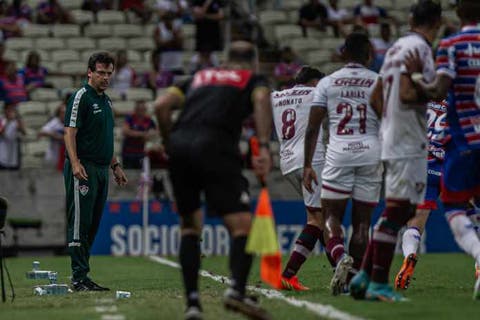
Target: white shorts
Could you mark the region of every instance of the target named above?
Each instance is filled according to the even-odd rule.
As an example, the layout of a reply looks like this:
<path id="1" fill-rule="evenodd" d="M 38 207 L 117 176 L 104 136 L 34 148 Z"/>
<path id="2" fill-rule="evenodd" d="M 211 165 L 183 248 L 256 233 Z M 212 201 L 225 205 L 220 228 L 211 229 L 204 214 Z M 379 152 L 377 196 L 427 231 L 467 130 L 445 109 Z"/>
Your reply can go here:
<path id="1" fill-rule="evenodd" d="M 380 196 L 383 170 L 383 166 L 381 162 L 373 165 L 369 165 L 348 167 L 336 167 L 326 164 L 322 173 L 322 198 L 327 199 L 346 199 L 351 197 L 356 200 L 375 205 L 378 203 Z"/>
<path id="2" fill-rule="evenodd" d="M 303 168 L 298 169 L 291 172 L 285 175 L 285 177 L 292 185 L 299 194 L 303 196 L 305 206 L 313 208 L 321 208 L 321 198 L 322 172 L 324 163 L 320 163 L 318 164 L 313 164 L 312 166 L 317 175 L 318 185 L 313 182 L 312 181 L 312 185 L 314 192 L 310 193 L 304 188 L 303 183 Z"/>
<path id="3" fill-rule="evenodd" d="M 395 159 L 384 161 L 386 171 L 385 182 L 385 195 L 386 199 L 409 200 L 411 204 L 420 204 L 424 202 L 426 190 L 427 174 L 427 157 L 423 158 Z"/>

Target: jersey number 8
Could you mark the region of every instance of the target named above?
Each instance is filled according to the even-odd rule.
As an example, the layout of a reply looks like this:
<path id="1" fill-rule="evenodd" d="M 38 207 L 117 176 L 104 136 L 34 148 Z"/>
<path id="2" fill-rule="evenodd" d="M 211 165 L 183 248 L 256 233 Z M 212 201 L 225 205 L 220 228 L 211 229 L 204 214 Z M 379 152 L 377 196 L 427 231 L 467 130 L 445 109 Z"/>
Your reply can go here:
<path id="1" fill-rule="evenodd" d="M 295 133 L 295 131 L 296 111 L 293 109 L 286 109 L 282 114 L 282 139 L 285 140 L 289 140 L 294 137 Z"/>

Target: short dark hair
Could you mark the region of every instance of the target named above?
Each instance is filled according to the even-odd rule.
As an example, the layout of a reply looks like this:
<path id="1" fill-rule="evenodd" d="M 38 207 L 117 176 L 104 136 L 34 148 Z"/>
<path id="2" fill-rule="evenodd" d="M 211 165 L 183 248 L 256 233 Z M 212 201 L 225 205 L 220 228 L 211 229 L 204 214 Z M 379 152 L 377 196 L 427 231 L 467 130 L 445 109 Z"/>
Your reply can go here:
<path id="1" fill-rule="evenodd" d="M 88 61 L 88 69 L 92 71 L 96 71 L 96 64 L 98 63 L 106 65 L 110 65 L 111 63 L 114 67 L 114 58 L 107 52 L 98 52 L 91 55 Z"/>
<path id="2" fill-rule="evenodd" d="M 434 25 L 440 21 L 442 16 L 442 9 L 440 1 L 432 0 L 418 0 L 418 2 L 412 5 L 410 12 L 412 17 L 414 26 L 429 26 L 429 27 Z"/>
<path id="3" fill-rule="evenodd" d="M 346 37 L 344 48 L 344 53 L 347 59 L 350 59 L 363 64 L 367 62 L 370 56 L 371 50 L 371 44 L 368 35 L 362 32 L 353 32 Z"/>
<path id="4" fill-rule="evenodd" d="M 478 22 L 480 21 L 480 2 L 477 0 L 458 0 L 457 3 L 457 12 L 459 17 L 462 21 L 467 23 Z"/>
<path id="5" fill-rule="evenodd" d="M 318 80 L 322 79 L 325 75 L 324 73 L 317 69 L 309 66 L 303 66 L 296 74 L 296 75 L 294 80 L 296 84 L 305 84 L 314 79 Z"/>

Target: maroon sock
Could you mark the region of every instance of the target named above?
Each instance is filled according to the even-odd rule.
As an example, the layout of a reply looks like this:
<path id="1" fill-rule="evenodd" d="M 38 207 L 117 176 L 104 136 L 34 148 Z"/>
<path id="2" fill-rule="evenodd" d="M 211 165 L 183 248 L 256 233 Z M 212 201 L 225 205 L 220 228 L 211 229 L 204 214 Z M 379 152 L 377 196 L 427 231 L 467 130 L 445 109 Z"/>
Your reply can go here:
<path id="1" fill-rule="evenodd" d="M 302 265 L 306 260 L 308 256 L 314 248 L 318 238 L 322 234 L 320 229 L 318 227 L 308 224 L 304 228 L 296 241 L 294 249 L 286 266 L 282 274 L 286 278 L 290 278 L 296 274 Z"/>
<path id="2" fill-rule="evenodd" d="M 398 232 L 403 225 L 407 222 L 410 217 L 409 203 L 408 202 L 398 207 L 387 207 L 375 228 L 372 239 L 373 249 L 371 280 L 380 283 L 388 283 L 390 266 L 392 262 L 397 239 Z"/>
<path id="3" fill-rule="evenodd" d="M 327 251 L 331 256 L 336 265 L 342 256 L 345 252 L 344 243 L 344 239 L 341 237 L 337 236 L 333 237 L 328 240 L 326 249 Z"/>
<path id="4" fill-rule="evenodd" d="M 323 248 L 325 252 L 325 254 L 329 262 L 332 267 L 335 267 L 335 262 L 331 256 L 327 251 L 326 249 L 326 245 L 324 240 L 323 233 L 324 233 L 322 229 L 320 232 L 319 238 L 318 239 Z"/>

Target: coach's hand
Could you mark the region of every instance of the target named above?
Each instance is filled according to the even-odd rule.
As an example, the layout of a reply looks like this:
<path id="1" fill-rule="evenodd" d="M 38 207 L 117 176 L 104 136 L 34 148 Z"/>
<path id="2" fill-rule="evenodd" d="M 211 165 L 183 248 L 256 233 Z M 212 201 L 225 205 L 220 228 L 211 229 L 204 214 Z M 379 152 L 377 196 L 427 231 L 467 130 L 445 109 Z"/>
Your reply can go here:
<path id="1" fill-rule="evenodd" d="M 113 172 L 115 180 L 118 185 L 123 187 L 124 186 L 127 184 L 128 180 L 123 170 L 120 166 L 116 166 L 114 171 Z"/>
<path id="2" fill-rule="evenodd" d="M 264 180 L 266 179 L 266 175 L 270 172 L 271 168 L 271 160 L 270 151 L 266 148 L 260 148 L 259 151 L 259 155 L 257 156 L 252 156 L 252 166 L 256 176 L 263 180 Z"/>
<path id="3" fill-rule="evenodd" d="M 77 161 L 73 162 L 72 165 L 72 170 L 74 177 L 75 177 L 80 180 L 88 180 L 88 176 L 84 167 L 80 162 L 78 159 Z"/>
<path id="4" fill-rule="evenodd" d="M 314 191 L 312 187 L 312 180 L 318 187 L 318 182 L 316 174 L 312 167 L 305 167 L 304 169 L 303 178 L 303 182 L 304 186 L 309 193 L 313 193 Z"/>

